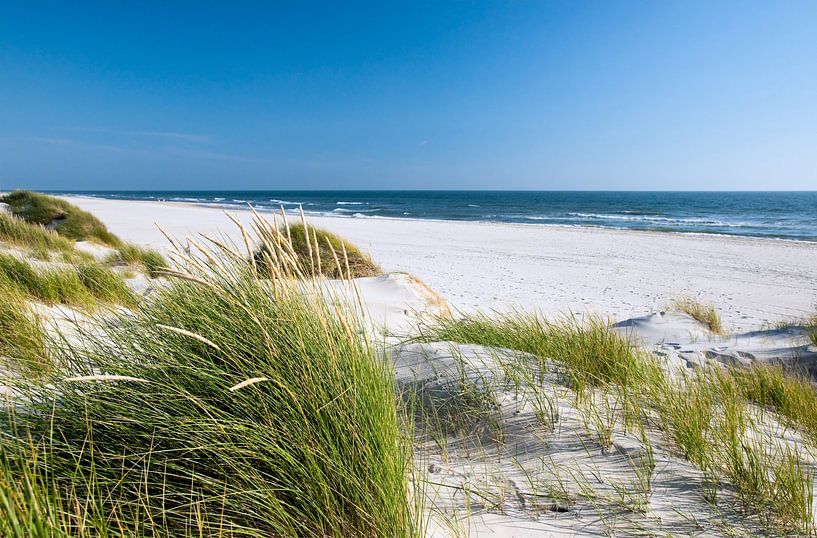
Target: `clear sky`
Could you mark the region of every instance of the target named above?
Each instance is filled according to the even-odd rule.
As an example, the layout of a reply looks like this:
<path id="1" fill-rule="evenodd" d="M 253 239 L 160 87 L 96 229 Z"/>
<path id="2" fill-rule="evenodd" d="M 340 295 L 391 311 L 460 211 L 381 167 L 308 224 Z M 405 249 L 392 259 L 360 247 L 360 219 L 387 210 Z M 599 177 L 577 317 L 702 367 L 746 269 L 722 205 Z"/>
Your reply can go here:
<path id="1" fill-rule="evenodd" d="M 42 189 L 655 189 L 817 189 L 817 1 L 628 2 L 289 2 L 276 6 L 269 2 L 20 2 L 0 1 L 0 189 L 23 187 Z"/>

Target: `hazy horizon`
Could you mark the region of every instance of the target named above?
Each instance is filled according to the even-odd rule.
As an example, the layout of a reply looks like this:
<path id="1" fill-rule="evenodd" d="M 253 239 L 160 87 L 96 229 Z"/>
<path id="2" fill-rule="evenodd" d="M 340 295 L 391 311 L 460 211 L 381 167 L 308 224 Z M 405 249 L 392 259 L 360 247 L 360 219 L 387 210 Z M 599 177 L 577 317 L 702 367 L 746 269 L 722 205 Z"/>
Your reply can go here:
<path id="1" fill-rule="evenodd" d="M 56 189 L 30 189 L 38 192 L 51 193 L 66 193 L 137 192 L 580 192 L 612 192 L 625 193 L 630 192 L 653 193 L 762 193 L 817 192 L 817 189 L 730 189 L 726 190 L 710 189 L 685 189 L 681 190 L 663 189 L 536 189 L 525 189 L 466 188 L 438 189 L 411 188 L 355 189 L 320 188 L 310 189 L 283 189 L 267 188 L 229 189 L 210 188 L 206 189 Z"/>
<path id="2" fill-rule="evenodd" d="M 0 19 L 0 119 L 0 189 L 24 188 L 58 191 L 139 190 L 411 190 L 654 191 L 664 192 L 812 190 L 817 181 L 817 71 L 810 67 L 817 56 L 817 2 L 795 1 L 775 4 L 761 2 L 415 3 L 408 5 L 312 3 L 281 7 L 243 3 L 221 5 L 142 3 L 137 5 L 34 3 L 3 6 Z"/>

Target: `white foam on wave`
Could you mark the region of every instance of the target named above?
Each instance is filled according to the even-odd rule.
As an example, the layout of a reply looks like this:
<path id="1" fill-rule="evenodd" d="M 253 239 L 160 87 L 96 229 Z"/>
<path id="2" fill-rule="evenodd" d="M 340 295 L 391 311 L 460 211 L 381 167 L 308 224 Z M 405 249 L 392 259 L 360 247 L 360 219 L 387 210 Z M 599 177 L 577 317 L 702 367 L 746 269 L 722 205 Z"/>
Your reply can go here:
<path id="1" fill-rule="evenodd" d="M 340 208 L 336 208 L 331 211 L 336 212 L 345 213 L 364 212 L 369 213 L 376 212 L 379 210 L 377 209 L 352 209 Z"/>
<path id="2" fill-rule="evenodd" d="M 365 202 L 351 201 L 337 201 L 336 204 L 339 205 L 369 205 Z"/>
<path id="3" fill-rule="evenodd" d="M 752 224 L 743 222 L 737 223 L 732 223 L 715 219 L 709 219 L 700 217 L 680 218 L 663 217 L 656 215 L 631 215 L 583 213 L 579 212 L 572 212 L 567 215 L 583 219 L 594 220 L 612 220 L 634 222 L 651 222 L 664 223 L 685 226 L 695 225 L 706 226 L 743 227 Z M 541 217 L 534 220 L 543 219 Z M 534 217 L 525 217 L 532 219 Z"/>
<path id="4" fill-rule="evenodd" d="M 379 215 L 368 215 L 361 213 L 353 213 L 352 217 L 357 218 L 379 219 L 388 219 L 392 217 L 387 217 Z"/>

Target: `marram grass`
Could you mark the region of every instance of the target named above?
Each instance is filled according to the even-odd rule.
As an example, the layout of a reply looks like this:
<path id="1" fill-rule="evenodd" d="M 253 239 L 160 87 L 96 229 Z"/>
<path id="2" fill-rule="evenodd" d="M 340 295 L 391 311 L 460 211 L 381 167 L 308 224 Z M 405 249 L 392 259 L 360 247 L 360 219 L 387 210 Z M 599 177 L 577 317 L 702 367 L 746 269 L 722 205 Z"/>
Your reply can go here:
<path id="1" fill-rule="evenodd" d="M 45 503 L 42 513 L 54 515 L 34 523 L 67 535 L 250 536 L 412 536 L 418 530 L 407 483 L 412 464 L 410 440 L 402 433 L 391 366 L 361 337 L 364 332 L 350 312 L 322 299 L 323 294 L 304 294 L 293 277 L 298 266 L 287 266 L 291 276 L 262 281 L 248 258 L 227 246 L 192 254 L 177 251 L 178 272 L 172 272 L 172 285 L 135 309 L 102 325 L 102 330 L 82 334 L 80 341 L 63 341 L 55 351 L 60 362 L 70 367 L 45 383 L 20 383 L 14 388 L 31 403 L 24 413 L 5 412 L 3 447 L 12 476 L 38 480 L 36 489 L 5 481 L 6 495 L 26 496 L 33 490 L 43 493 L 31 501 Z M 31 503 L 23 500 L 10 509 L 18 519 L 28 523 Z"/>
<path id="2" fill-rule="evenodd" d="M 32 224 L 16 217 L 0 212 L 0 241 L 25 250 L 33 252 L 43 259 L 48 259 L 50 252 L 58 253 L 66 261 L 78 261 L 89 258 L 88 256 L 76 250 L 73 241 L 59 235 L 55 232 L 37 224 Z"/>
<path id="3" fill-rule="evenodd" d="M 79 241 L 88 240 L 115 247 L 120 245 L 121 241 L 105 227 L 101 221 L 91 214 L 65 201 L 55 197 L 29 191 L 19 190 L 0 197 L 0 202 L 7 204 L 15 216 L 30 223 L 45 226 L 53 226 L 58 234 L 72 240 Z"/>
<path id="4" fill-rule="evenodd" d="M 714 503 L 725 486 L 736 495 L 743 509 L 774 533 L 812 534 L 814 530 L 812 471 L 792 444 L 775 445 L 754 430 L 757 417 L 750 412 L 753 404 L 779 416 L 814 440 L 817 395 L 812 382 L 775 366 L 762 366 L 752 369 L 725 369 L 715 366 L 673 376 L 663 371 L 652 357 L 637 349 L 630 341 L 611 331 L 601 319 L 582 322 L 570 317 L 552 322 L 529 314 L 509 314 L 490 317 L 479 313 L 454 319 L 438 318 L 421 328 L 420 341 L 453 341 L 522 351 L 539 359 L 541 368 L 547 368 L 546 358 L 563 366 L 570 386 L 580 394 L 595 391 L 618 393 L 622 414 L 638 415 L 646 413 L 683 456 L 702 470 L 705 477 L 704 497 Z"/>
<path id="5" fill-rule="evenodd" d="M 21 370 L 26 373 L 40 371 L 47 366 L 45 339 L 43 331 L 36 317 L 29 307 L 26 297 L 16 288 L 0 281 L 0 362 L 0 368 L 11 370 Z"/>
<path id="6" fill-rule="evenodd" d="M 157 251 L 125 242 L 107 230 L 103 223 L 94 216 L 65 201 L 55 197 L 28 191 L 15 191 L 2 197 L 0 201 L 9 205 L 13 215 L 0 213 L 0 240 L 36 252 L 41 259 L 48 259 L 49 252 L 57 252 L 66 262 L 91 261 L 89 256 L 76 250 L 73 241 L 91 241 L 116 248 L 117 252 L 107 262 L 121 262 L 141 268 L 151 277 L 167 267 L 167 263 L 162 255 Z"/>
<path id="7" fill-rule="evenodd" d="M 419 341 L 450 341 L 517 350 L 545 359 L 555 359 L 566 366 L 569 381 L 572 387 L 579 392 L 588 387 L 613 383 L 626 386 L 641 383 L 648 377 L 654 374 L 654 366 L 644 358 L 635 344 L 626 338 L 609 330 L 608 325 L 603 319 L 592 316 L 583 322 L 572 316 L 566 316 L 556 320 L 546 320 L 533 314 L 513 313 L 492 317 L 482 314 L 476 314 L 455 318 L 438 318 L 420 328 Z"/>
<path id="8" fill-rule="evenodd" d="M 117 247 L 117 252 L 108 262 L 122 262 L 129 265 L 136 266 L 143 269 L 151 277 L 157 276 L 161 271 L 167 268 L 167 263 L 162 254 L 155 250 L 145 248 L 129 243 L 124 243 Z"/>
<path id="9" fill-rule="evenodd" d="M 121 277 L 107 267 L 93 263 L 85 263 L 75 266 L 34 267 L 29 261 L 8 254 L 0 253 L 0 282 L 16 289 L 29 299 L 47 304 L 62 304 L 92 309 L 100 304 L 119 304 L 129 306 L 135 304 L 135 299 Z"/>
<path id="10" fill-rule="evenodd" d="M 718 335 L 723 334 L 724 330 L 720 317 L 716 309 L 711 305 L 702 303 L 690 297 L 684 297 L 675 300 L 671 305 L 676 309 L 688 315 L 708 328 L 713 333 Z"/>
<path id="11" fill-rule="evenodd" d="M 283 245 L 280 255 L 262 245 L 253 255 L 253 262 L 262 276 L 268 276 L 275 273 L 281 264 L 297 264 L 298 273 L 306 277 L 323 276 L 334 279 L 370 277 L 382 274 L 382 270 L 371 258 L 350 242 L 328 231 L 308 225 L 302 213 L 300 223 L 289 224 L 286 220 L 286 215 L 282 212 L 283 222 L 281 233 L 261 232 L 269 234 L 269 242 Z"/>

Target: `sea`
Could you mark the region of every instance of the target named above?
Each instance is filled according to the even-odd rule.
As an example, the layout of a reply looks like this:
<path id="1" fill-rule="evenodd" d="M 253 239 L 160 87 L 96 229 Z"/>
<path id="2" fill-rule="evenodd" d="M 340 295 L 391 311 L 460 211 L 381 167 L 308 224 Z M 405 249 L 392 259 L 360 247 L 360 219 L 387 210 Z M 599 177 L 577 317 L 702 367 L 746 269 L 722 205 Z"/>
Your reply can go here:
<path id="1" fill-rule="evenodd" d="M 708 192 L 496 191 L 252 191 L 104 191 L 60 192 L 55 194 L 79 195 L 113 199 L 185 202 L 224 208 L 246 208 L 249 204 L 261 211 L 284 209 L 296 213 L 301 207 L 306 214 L 364 219 L 421 219 L 494 222 L 542 226 L 590 227 L 698 234 L 716 234 L 817 242 L 817 191 L 795 192 Z"/>

